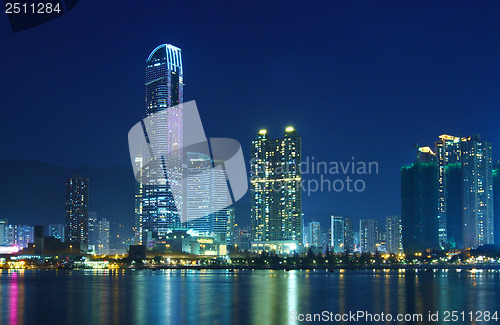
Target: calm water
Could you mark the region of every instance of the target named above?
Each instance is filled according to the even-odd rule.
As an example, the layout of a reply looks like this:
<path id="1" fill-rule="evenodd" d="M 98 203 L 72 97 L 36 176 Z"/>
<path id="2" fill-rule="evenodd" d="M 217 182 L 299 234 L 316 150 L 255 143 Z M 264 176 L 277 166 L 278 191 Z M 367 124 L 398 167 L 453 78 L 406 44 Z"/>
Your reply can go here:
<path id="1" fill-rule="evenodd" d="M 420 313 L 427 317 L 428 312 L 452 310 L 460 311 L 491 311 L 500 310 L 500 272 L 486 272 L 478 274 L 439 271 L 435 273 L 421 272 L 348 271 L 331 273 L 323 271 L 257 271 L 193 270 L 155 271 L 146 270 L 128 271 L 48 271 L 40 270 L 12 271 L 2 270 L 0 274 L 0 324 L 11 324 L 159 324 L 297 324 L 290 313 L 320 313 L 324 311 L 339 313 L 362 310 L 372 313 Z M 432 324 L 470 324 L 474 322 L 445 322 L 441 320 Z M 394 322 L 377 322 L 377 324 L 398 323 Z M 496 324 L 492 321 L 484 324 Z"/>

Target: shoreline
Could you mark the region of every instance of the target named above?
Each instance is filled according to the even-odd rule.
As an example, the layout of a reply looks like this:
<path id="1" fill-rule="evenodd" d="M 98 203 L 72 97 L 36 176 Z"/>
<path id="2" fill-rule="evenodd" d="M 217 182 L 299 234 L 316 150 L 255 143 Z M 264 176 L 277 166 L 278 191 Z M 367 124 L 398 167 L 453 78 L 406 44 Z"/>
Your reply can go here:
<path id="1" fill-rule="evenodd" d="M 342 266 L 320 267 L 259 267 L 237 266 L 153 266 L 131 267 L 107 268 L 76 268 L 38 267 L 16 268 L 0 268 L 0 270 L 89 270 L 174 270 L 226 270 L 230 272 L 242 270 L 243 271 L 263 270 L 276 271 L 322 271 L 335 273 L 336 272 L 377 270 L 401 271 L 399 270 L 413 272 L 455 271 L 462 272 L 460 271 L 491 270 L 496 270 L 500 271 L 500 265 L 492 265 L 479 264 L 475 265 L 389 265 L 385 266 L 381 265 L 373 266 Z"/>

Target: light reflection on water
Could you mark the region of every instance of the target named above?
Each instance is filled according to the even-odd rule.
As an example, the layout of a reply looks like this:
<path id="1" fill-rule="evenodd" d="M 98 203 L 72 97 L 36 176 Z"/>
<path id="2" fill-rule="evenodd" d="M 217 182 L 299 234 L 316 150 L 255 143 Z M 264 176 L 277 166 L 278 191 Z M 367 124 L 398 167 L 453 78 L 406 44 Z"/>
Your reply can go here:
<path id="1" fill-rule="evenodd" d="M 189 324 L 297 324 L 290 318 L 291 313 L 319 313 L 326 311 L 337 313 L 347 313 L 361 310 L 373 313 L 421 313 L 426 317 L 429 312 L 450 310 L 463 311 L 495 311 L 500 297 L 500 276 L 498 272 L 471 273 L 450 271 L 424 272 L 379 270 L 334 272 L 322 271 L 288 271 L 254 270 L 229 272 L 225 270 L 107 270 L 91 271 L 0 270 L 0 324 L 19 324 L 34 323 L 43 319 L 43 323 L 72 324 Z"/>

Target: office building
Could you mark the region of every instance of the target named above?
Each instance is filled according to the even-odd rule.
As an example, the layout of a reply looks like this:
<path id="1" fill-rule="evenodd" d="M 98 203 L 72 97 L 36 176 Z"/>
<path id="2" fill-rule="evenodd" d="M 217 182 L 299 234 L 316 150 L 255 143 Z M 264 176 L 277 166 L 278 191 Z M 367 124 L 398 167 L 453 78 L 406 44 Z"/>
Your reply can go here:
<path id="1" fill-rule="evenodd" d="M 67 242 L 78 242 L 85 245 L 88 244 L 88 215 L 89 193 L 89 181 L 87 178 L 83 178 L 79 176 L 74 176 L 66 180 L 66 226 L 65 233 Z"/>
<path id="2" fill-rule="evenodd" d="M 210 214 L 213 208 L 212 199 L 213 188 L 211 172 L 212 172 L 212 158 L 206 154 L 188 152 L 187 155 L 188 159 L 187 172 L 187 228 L 197 231 L 198 233 L 207 235 L 212 231 Z"/>
<path id="3" fill-rule="evenodd" d="M 297 247 L 303 240 L 302 232 L 301 183 L 300 165 L 301 159 L 301 139 L 294 128 L 287 126 L 283 138 L 277 139 L 271 139 L 266 130 L 260 130 L 256 138 L 251 143 L 251 166 L 250 171 L 251 181 L 251 222 L 252 240 L 256 242 L 269 241 L 291 241 L 293 245 L 288 246 L 281 251 L 289 251 L 289 247 Z M 269 247 L 264 244 L 256 247 Z"/>
<path id="4" fill-rule="evenodd" d="M 183 102 L 183 76 L 181 50 L 173 45 L 163 44 L 153 50 L 146 61 L 146 75 L 145 86 L 146 90 L 145 107 L 145 117 L 166 109 L 168 113 L 160 119 L 153 119 L 148 127 L 155 132 L 149 132 L 148 136 L 151 144 L 160 144 L 163 148 L 143 148 L 155 152 L 170 152 L 168 156 L 163 156 L 161 162 L 159 157 L 144 166 L 142 157 L 136 157 L 135 161 L 141 174 L 135 177 L 142 180 L 136 185 L 135 204 L 135 243 L 141 245 L 143 233 L 148 232 L 164 235 L 170 230 L 181 226 L 181 218 L 182 211 L 178 211 L 173 195 L 182 198 L 183 193 L 173 193 L 174 187 L 178 190 L 182 180 L 182 108 L 172 108 Z M 163 168 L 165 164 L 175 172 L 170 172 L 167 179 Z M 185 209 L 179 199 L 180 210 Z"/>
<path id="5" fill-rule="evenodd" d="M 212 237 L 214 237 L 219 245 L 226 245 L 227 247 L 231 246 L 235 244 L 234 233 L 235 211 L 234 207 L 230 206 L 219 211 L 215 212 L 210 215 L 210 233 Z"/>

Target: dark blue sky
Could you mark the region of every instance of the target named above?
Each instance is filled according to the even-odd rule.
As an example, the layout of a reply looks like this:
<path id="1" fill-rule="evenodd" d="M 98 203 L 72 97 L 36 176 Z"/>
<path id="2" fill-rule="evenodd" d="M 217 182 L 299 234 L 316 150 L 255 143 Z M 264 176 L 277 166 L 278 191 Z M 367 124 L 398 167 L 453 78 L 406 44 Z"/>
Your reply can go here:
<path id="1" fill-rule="evenodd" d="M 500 2 L 416 1 L 326 1 L 322 3 L 297 2 L 129 1 L 83 1 L 72 11 L 51 22 L 23 32 L 12 34 L 5 15 L 0 20 L 2 54 L 0 62 L 2 96 L 0 100 L 2 111 L 0 159 L 31 159 L 63 166 L 108 166 L 129 164 L 127 132 L 144 114 L 144 60 L 159 43 L 172 43 L 183 50 L 185 101 L 196 100 L 208 137 L 233 137 L 241 142 L 247 155 L 250 140 L 261 127 L 267 128 L 272 136 L 280 136 L 287 125 L 293 125 L 303 137 L 303 155 L 326 161 L 350 161 L 353 156 L 358 160 L 379 162 L 379 174 L 364 178 L 367 189 L 362 193 L 317 193 L 302 200 L 306 221 L 317 219 L 324 221 L 332 213 L 357 217 L 379 217 L 400 212 L 400 166 L 414 160 L 414 144 L 431 145 L 440 134 L 464 135 L 478 133 L 493 144 L 494 158 L 500 141 L 499 119 L 500 91 Z"/>

